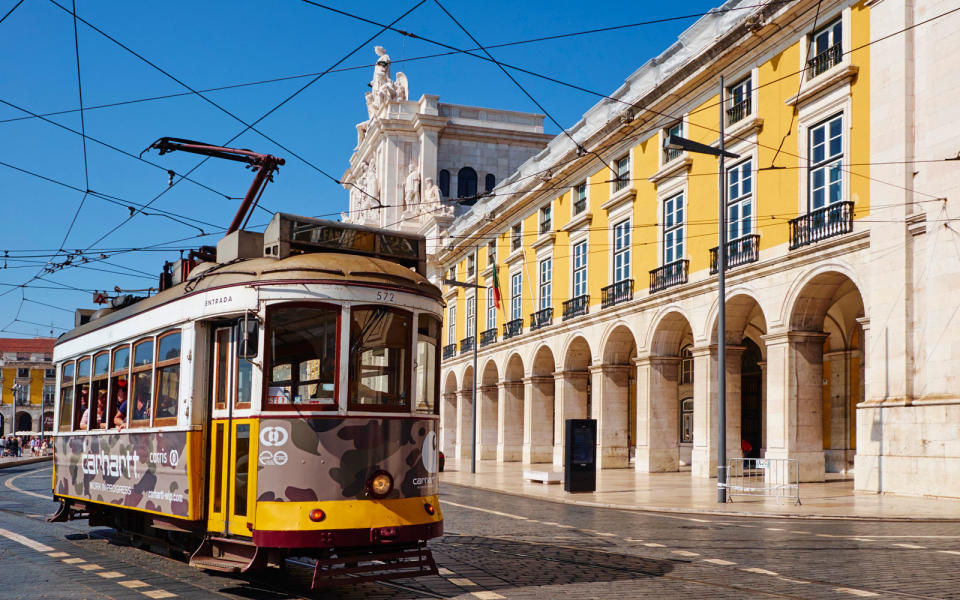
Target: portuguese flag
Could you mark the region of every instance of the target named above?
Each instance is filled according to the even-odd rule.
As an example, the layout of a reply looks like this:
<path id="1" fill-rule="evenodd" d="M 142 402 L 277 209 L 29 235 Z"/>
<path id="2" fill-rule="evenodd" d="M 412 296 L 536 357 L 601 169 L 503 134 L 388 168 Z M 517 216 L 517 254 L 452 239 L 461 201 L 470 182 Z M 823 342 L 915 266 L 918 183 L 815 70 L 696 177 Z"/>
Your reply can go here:
<path id="1" fill-rule="evenodd" d="M 502 308 L 502 304 L 500 288 L 498 274 L 498 266 L 494 264 L 493 269 L 493 278 L 492 287 L 494 299 L 494 303 L 497 310 L 499 310 Z"/>

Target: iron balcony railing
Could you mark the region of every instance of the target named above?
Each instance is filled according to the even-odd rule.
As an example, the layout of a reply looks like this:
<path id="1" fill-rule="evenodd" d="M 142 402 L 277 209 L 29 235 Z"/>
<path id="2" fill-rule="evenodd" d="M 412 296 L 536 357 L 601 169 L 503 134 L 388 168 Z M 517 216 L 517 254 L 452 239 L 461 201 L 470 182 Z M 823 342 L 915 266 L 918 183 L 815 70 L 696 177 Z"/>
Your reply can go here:
<path id="1" fill-rule="evenodd" d="M 566 321 L 575 317 L 588 314 L 589 304 L 589 295 L 581 295 L 563 302 L 563 320 Z"/>
<path id="2" fill-rule="evenodd" d="M 808 61 L 809 71 L 809 77 L 813 78 L 823 73 L 841 62 L 843 57 L 842 44 L 837 43 L 814 57 Z"/>
<path id="3" fill-rule="evenodd" d="M 474 349 L 474 336 L 469 337 L 465 338 L 460 341 L 460 355 L 470 352 Z"/>
<path id="4" fill-rule="evenodd" d="M 658 268 L 650 271 L 650 277 L 649 290 L 651 294 L 668 288 L 688 282 L 688 271 L 689 261 L 685 259 L 669 263 Z"/>
<path id="5" fill-rule="evenodd" d="M 835 203 L 796 218 L 789 221 L 790 229 L 789 249 L 791 250 L 815 243 L 825 239 L 845 234 L 852 231 L 853 201 L 844 201 Z"/>
<path id="6" fill-rule="evenodd" d="M 30 405 L 30 401 L 29 397 L 17 397 L 16 400 L 16 406 L 26 406 Z"/>
<path id="7" fill-rule="evenodd" d="M 630 177 L 629 173 L 617 177 L 614 181 L 614 192 L 617 192 L 626 188 L 630 185 Z"/>
<path id="8" fill-rule="evenodd" d="M 602 288 L 601 308 L 607 308 L 632 299 L 634 279 L 625 279 L 608 286 Z"/>
<path id="9" fill-rule="evenodd" d="M 548 326 L 552 324 L 553 312 L 553 307 L 542 309 L 531 314 L 531 321 L 530 330 L 531 332 Z"/>
<path id="10" fill-rule="evenodd" d="M 457 346 L 454 342 L 454 344 L 444 345 L 442 353 L 442 357 L 445 359 L 453 358 L 457 352 Z"/>
<path id="11" fill-rule="evenodd" d="M 727 120 L 727 125 L 731 125 L 739 121 L 752 114 L 751 108 L 751 99 L 747 98 L 735 104 L 726 110 Z"/>
<path id="12" fill-rule="evenodd" d="M 480 334 L 480 348 L 497 342 L 497 331 L 496 327 L 482 331 Z"/>
<path id="13" fill-rule="evenodd" d="M 504 324 L 503 339 L 506 340 L 518 336 L 522 333 L 523 323 L 522 318 L 512 320 Z"/>
<path id="14" fill-rule="evenodd" d="M 680 157 L 684 150 L 680 149 L 669 148 L 664 150 L 664 163 L 670 162 Z"/>
<path id="15" fill-rule="evenodd" d="M 759 234 L 751 234 L 728 242 L 726 246 L 726 267 L 728 270 L 732 267 L 754 262 L 758 260 L 758 252 Z M 710 274 L 716 274 L 718 271 L 718 247 L 715 247 L 710 250 Z"/>

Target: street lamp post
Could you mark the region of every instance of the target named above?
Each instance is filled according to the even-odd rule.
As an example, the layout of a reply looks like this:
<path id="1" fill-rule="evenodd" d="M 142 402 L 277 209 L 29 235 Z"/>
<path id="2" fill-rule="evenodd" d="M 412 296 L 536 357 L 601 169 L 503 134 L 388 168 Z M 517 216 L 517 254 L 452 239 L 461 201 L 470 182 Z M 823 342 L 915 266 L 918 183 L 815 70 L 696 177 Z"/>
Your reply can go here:
<path id="1" fill-rule="evenodd" d="M 726 429 L 725 324 L 725 299 L 726 235 L 726 196 L 725 157 L 738 158 L 739 155 L 725 150 L 724 129 L 725 118 L 724 105 L 724 83 L 721 75 L 719 85 L 720 109 L 719 132 L 719 144 L 717 148 L 674 135 L 669 135 L 664 141 L 664 148 L 684 150 L 690 152 L 717 156 L 719 160 L 719 191 L 718 214 L 719 243 L 717 255 L 718 267 L 718 375 L 717 379 L 718 393 L 717 476 L 718 480 L 717 499 L 718 503 L 725 503 L 727 499 Z"/>

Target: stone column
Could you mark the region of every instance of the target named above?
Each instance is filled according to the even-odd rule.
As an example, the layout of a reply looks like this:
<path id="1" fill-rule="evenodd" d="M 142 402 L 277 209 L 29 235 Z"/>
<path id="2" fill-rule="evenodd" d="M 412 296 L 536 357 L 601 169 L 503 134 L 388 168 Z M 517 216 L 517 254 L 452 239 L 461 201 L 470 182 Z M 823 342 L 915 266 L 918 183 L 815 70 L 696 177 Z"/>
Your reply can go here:
<path id="1" fill-rule="evenodd" d="M 828 382 L 829 386 L 829 414 L 824 415 L 825 431 L 829 432 L 829 439 L 824 442 L 825 450 L 826 472 L 847 473 L 853 466 L 853 453 L 850 448 L 850 435 L 854 409 L 851 405 L 852 381 L 852 359 L 860 356 L 859 350 L 841 350 L 824 354 L 824 361 L 830 365 Z"/>
<path id="2" fill-rule="evenodd" d="M 761 417 L 763 425 L 761 432 L 761 443 L 760 456 L 765 457 L 768 436 L 767 435 L 767 379 L 766 374 L 767 370 L 766 365 L 766 361 L 757 361 L 761 371 Z"/>
<path id="3" fill-rule="evenodd" d="M 469 461 L 471 457 L 473 435 L 472 428 L 472 389 L 464 389 L 458 391 L 457 416 L 457 434 L 456 438 L 458 443 L 456 457 L 462 461 Z"/>
<path id="4" fill-rule="evenodd" d="M 593 397 L 591 418 L 597 419 L 597 468 L 623 468 L 628 466 L 629 454 L 627 430 L 628 424 L 628 380 L 631 367 L 627 365 L 599 365 L 590 367 L 592 382 Z"/>
<path id="5" fill-rule="evenodd" d="M 883 435 L 883 408 L 876 399 L 878 394 L 870 388 L 877 386 L 871 372 L 875 370 L 868 357 L 873 355 L 873 342 L 870 338 L 871 325 L 869 316 L 856 319 L 863 332 L 861 347 L 864 358 L 863 371 L 864 375 L 861 384 L 866 401 L 858 397 L 856 421 L 856 449 L 854 453 L 854 490 L 879 493 L 884 491 L 882 472 L 884 450 Z"/>
<path id="6" fill-rule="evenodd" d="M 646 356 L 634 360 L 637 370 L 637 430 L 636 435 L 637 445 L 635 467 L 638 472 L 666 472 L 679 470 L 679 414 L 678 375 L 680 358 L 675 356 Z"/>
<path id="7" fill-rule="evenodd" d="M 520 381 L 511 381 L 498 383 L 499 394 L 498 409 L 498 433 L 496 458 L 500 462 L 511 462 L 520 460 L 523 440 L 523 422 L 524 412 L 523 408 L 524 384 Z"/>
<path id="8" fill-rule="evenodd" d="M 827 334 L 820 332 L 784 332 L 763 336 L 767 350 L 767 458 L 783 458 L 798 459 L 801 482 L 823 481 L 825 469 L 824 463 L 822 410 L 823 342 Z"/>
<path id="9" fill-rule="evenodd" d="M 692 349 L 694 365 L 694 434 L 691 461 L 691 472 L 693 476 L 707 478 L 716 476 L 717 449 L 716 444 L 717 405 L 716 401 L 717 355 L 716 346 L 705 346 Z"/>
<path id="10" fill-rule="evenodd" d="M 498 388 L 496 384 L 482 386 L 479 390 L 480 403 L 478 407 L 477 424 L 478 446 L 478 458 L 484 460 L 497 458 L 498 418 Z"/>
<path id="11" fill-rule="evenodd" d="M 745 347 L 727 344 L 725 349 L 726 369 L 726 392 L 727 458 L 743 458 L 742 445 L 742 436 L 741 374 L 742 370 L 742 357 Z"/>
<path id="12" fill-rule="evenodd" d="M 552 376 L 537 376 L 524 379 L 524 401 L 522 461 L 527 464 L 548 462 L 552 461 L 554 419 L 552 414 L 554 406 L 554 380 Z"/>
<path id="13" fill-rule="evenodd" d="M 441 406 L 441 448 L 445 455 L 453 457 L 456 455 L 457 434 L 457 392 L 443 393 L 443 400 Z"/>
<path id="14" fill-rule="evenodd" d="M 588 418 L 587 411 L 587 388 L 590 376 L 589 371 L 559 371 L 554 373 L 555 388 L 554 407 L 554 432 L 553 465 L 562 468 L 564 464 L 565 423 L 566 419 L 581 419 Z"/>

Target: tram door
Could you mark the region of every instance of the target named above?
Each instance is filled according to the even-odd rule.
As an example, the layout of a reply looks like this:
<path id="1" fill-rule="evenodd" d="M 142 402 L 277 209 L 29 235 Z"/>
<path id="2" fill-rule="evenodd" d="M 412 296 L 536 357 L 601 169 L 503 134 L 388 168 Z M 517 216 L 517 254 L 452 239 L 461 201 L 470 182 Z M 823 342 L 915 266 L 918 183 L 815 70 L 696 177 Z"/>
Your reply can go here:
<path id="1" fill-rule="evenodd" d="M 211 361 L 213 399 L 211 433 L 211 458 L 209 484 L 208 531 L 250 537 L 254 514 L 256 459 L 257 433 L 255 419 L 238 417 L 250 408 L 252 395 L 252 363 L 237 356 L 235 327 L 219 327 L 214 330 L 213 360 Z"/>

